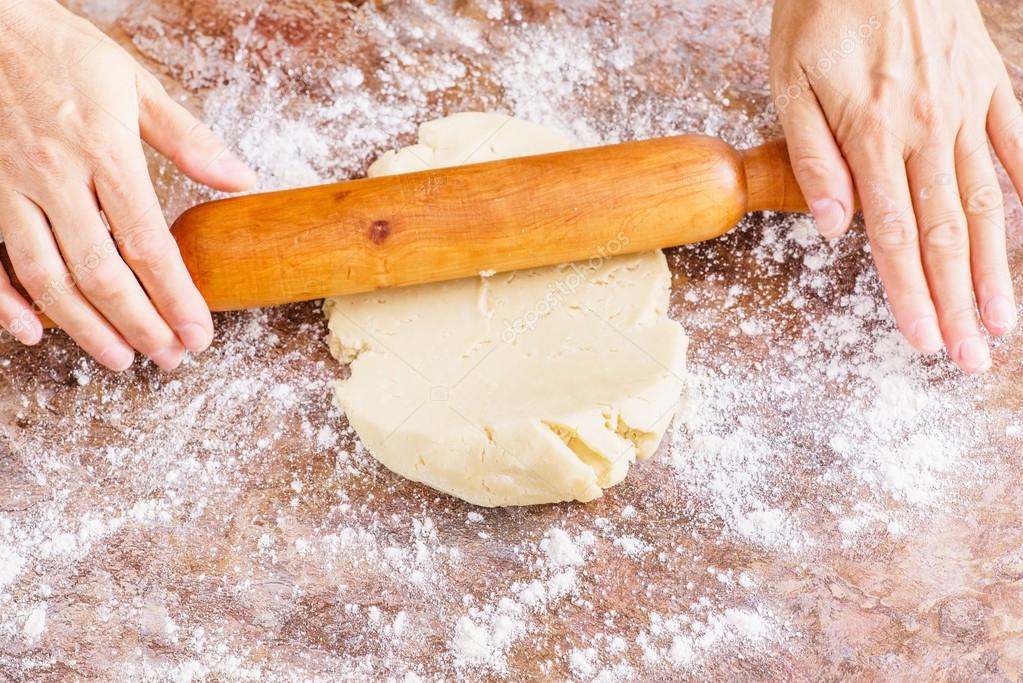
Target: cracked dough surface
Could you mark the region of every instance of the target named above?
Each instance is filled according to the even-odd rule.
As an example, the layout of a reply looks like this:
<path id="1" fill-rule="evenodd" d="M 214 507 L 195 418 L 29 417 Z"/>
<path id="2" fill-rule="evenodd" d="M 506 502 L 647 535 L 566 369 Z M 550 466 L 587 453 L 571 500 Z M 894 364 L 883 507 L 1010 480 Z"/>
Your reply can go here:
<path id="1" fill-rule="evenodd" d="M 657 448 L 676 411 L 683 384 L 687 340 L 680 325 L 667 317 L 671 274 L 660 251 L 636 255 L 597 257 L 586 262 L 330 299 L 325 303 L 332 352 L 341 363 L 351 362 L 350 377 L 337 383 L 336 399 L 370 453 L 393 472 L 484 507 L 592 500 L 624 478 L 633 462 L 649 457 Z M 386 154 L 369 169 L 373 176 L 563 150 L 573 146 L 569 140 L 543 127 L 495 114 L 465 113 L 421 125 L 418 145 Z M 602 254 L 615 254 L 621 245 L 607 245 Z"/>

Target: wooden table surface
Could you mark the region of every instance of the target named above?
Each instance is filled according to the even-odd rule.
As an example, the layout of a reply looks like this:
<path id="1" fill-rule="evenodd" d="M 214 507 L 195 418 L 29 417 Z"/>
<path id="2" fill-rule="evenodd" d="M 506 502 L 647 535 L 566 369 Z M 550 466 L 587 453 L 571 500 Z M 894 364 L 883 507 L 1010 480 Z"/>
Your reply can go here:
<path id="1" fill-rule="evenodd" d="M 691 333 L 693 378 L 684 411 L 657 457 L 637 466 L 624 484 L 593 504 L 483 511 L 396 478 L 369 458 L 331 403 L 331 383 L 343 375 L 326 350 L 324 322 L 316 303 L 220 316 L 214 348 L 170 375 L 141 362 L 120 377 L 103 372 L 57 332 L 33 350 L 3 340 L 0 460 L 0 680 L 151 680 L 156 681 L 453 680 L 1018 680 L 1023 674 L 1023 496 L 1018 459 L 1023 441 L 1023 348 L 1018 334 L 997 344 L 994 372 L 978 380 L 962 377 L 945 358 L 922 360 L 909 353 L 894 333 L 860 230 L 832 247 L 819 242 L 805 218 L 757 215 L 721 241 L 669 253 L 675 279 L 673 313 Z M 413 140 L 415 123 L 459 110 L 500 110 L 563 129 L 590 143 L 698 130 L 747 146 L 779 134 L 767 93 L 766 50 L 770 2 L 723 0 L 633 2 L 501 0 L 364 2 L 250 0 L 106 2 L 83 0 L 73 5 L 104 26 L 259 168 L 266 189 L 358 176 L 379 152 Z M 1008 0 L 981 3 L 1018 87 L 1023 88 L 1023 7 Z M 209 195 L 154 158 L 151 165 L 169 218 Z M 1008 206 L 1013 272 L 1021 292 L 1023 217 L 1015 197 Z"/>

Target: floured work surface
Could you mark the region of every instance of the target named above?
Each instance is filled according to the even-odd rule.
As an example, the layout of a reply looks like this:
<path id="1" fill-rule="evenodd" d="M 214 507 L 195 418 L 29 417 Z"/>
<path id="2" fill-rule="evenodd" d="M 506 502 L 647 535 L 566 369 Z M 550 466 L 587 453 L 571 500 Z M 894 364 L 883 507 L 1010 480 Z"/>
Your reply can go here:
<path id="1" fill-rule="evenodd" d="M 4 344 L 3 453 L 0 457 L 0 679 L 200 680 L 379 679 L 455 679 L 683 680 L 734 674 L 765 680 L 831 676 L 982 679 L 1020 675 L 1023 532 L 1018 454 L 1023 443 L 1019 335 L 999 344 L 991 377 L 964 380 L 944 361 L 920 361 L 905 350 L 892 326 L 860 235 L 824 246 L 805 218 L 754 217 L 724 240 L 667 254 L 676 281 L 671 311 L 690 335 L 691 402 L 669 436 L 671 444 L 593 504 L 506 510 L 477 510 L 391 475 L 363 452 L 331 405 L 331 384 L 340 374 L 325 345 L 325 326 L 317 303 L 219 317 L 218 344 L 192 366 L 170 377 L 141 366 L 121 378 L 102 374 L 60 335 L 49 335 L 41 352 Z M 413 141 L 414 123 L 459 110 L 501 110 L 561 130 L 589 143 L 690 131 L 713 133 L 746 147 L 779 134 L 767 108 L 766 43 L 770 6 L 719 0 L 677 10 L 678 3 L 537 4 L 465 3 L 457 14 L 430 3 L 255 3 L 94 3 L 96 15 L 139 51 L 263 172 L 265 189 L 361 175 L 378 153 Z M 983 3 L 1017 86 L 1023 86 L 1022 10 L 1011 3 Z M 169 216 L 208 196 L 156 165 Z M 1013 199 L 1009 219 L 1013 272 L 1021 272 L 1021 214 Z"/>

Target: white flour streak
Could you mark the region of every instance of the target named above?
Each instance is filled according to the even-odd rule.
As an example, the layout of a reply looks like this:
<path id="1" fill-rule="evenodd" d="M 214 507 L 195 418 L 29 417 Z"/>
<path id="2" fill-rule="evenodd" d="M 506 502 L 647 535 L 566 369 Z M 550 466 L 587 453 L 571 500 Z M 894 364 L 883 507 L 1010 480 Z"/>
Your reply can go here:
<path id="1" fill-rule="evenodd" d="M 878 279 L 870 267 L 857 275 L 853 289 L 842 296 L 832 294 L 846 276 L 851 251 L 822 243 L 810 219 L 801 217 L 784 226 L 765 224 L 761 241 L 750 251 L 760 272 L 749 280 L 731 285 L 723 303 L 697 298 L 697 305 L 727 309 L 735 327 L 748 335 L 755 329 L 768 352 L 737 350 L 736 364 L 710 369 L 695 361 L 687 412 L 677 425 L 673 458 L 681 484 L 710 510 L 726 532 L 759 546 L 801 552 L 820 543 L 808 530 L 820 528 L 820 514 L 831 516 L 844 546 L 852 545 L 864 531 L 878 529 L 897 535 L 979 475 L 979 466 L 962 457 L 977 437 L 978 420 L 970 394 L 959 380 L 945 381 L 942 369 L 916 354 L 893 327 L 886 307 L 877 304 Z M 777 265 L 797 259 L 813 253 L 820 267 L 806 268 L 780 294 L 757 310 L 736 303 L 756 285 L 754 277 L 769 281 Z M 773 335 L 770 320 L 796 321 L 802 326 L 796 342 Z M 833 300 L 823 307 L 809 306 L 823 297 Z M 785 431 L 778 431 L 778 415 L 784 415 Z M 817 481 L 818 487 L 805 488 L 806 480 Z M 742 353 L 754 354 L 743 365 Z"/>

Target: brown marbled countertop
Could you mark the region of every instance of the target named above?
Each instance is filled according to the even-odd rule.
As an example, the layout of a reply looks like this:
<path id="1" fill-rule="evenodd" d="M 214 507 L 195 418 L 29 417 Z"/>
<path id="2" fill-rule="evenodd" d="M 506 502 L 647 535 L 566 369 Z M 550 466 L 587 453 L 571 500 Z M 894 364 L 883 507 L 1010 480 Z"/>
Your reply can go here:
<path id="1" fill-rule="evenodd" d="M 393 476 L 365 454 L 331 403 L 330 385 L 341 373 L 324 345 L 325 325 L 316 303 L 217 317 L 219 336 L 212 349 L 170 376 L 141 363 L 119 377 L 103 373 L 57 332 L 35 350 L 3 342 L 0 459 L 0 680 L 416 680 L 706 680 L 1018 680 L 1023 674 L 1023 503 L 1019 459 L 1023 438 L 1023 356 L 1019 334 L 997 344 L 995 372 L 979 380 L 960 377 L 945 359 L 918 360 L 897 343 L 860 234 L 823 246 L 800 219 L 758 215 L 722 241 L 669 253 L 676 280 L 672 312 L 691 332 L 694 379 L 688 406 L 658 457 L 637 466 L 626 482 L 593 504 L 482 511 Z M 766 49 L 771 3 L 755 0 L 517 2 L 153 1 L 82 0 L 74 4 L 142 58 L 260 169 L 266 189 L 358 176 L 378 153 L 413 139 L 414 123 L 464 109 L 502 110 L 561 128 L 589 142 L 705 130 L 746 146 L 779 134 L 767 95 Z M 988 0 L 982 5 L 1018 87 L 1023 87 L 1023 10 L 1017 2 Z M 152 165 L 169 218 L 208 195 L 154 159 Z M 1012 199 L 1009 228 L 1016 287 L 1023 292 L 1023 215 Z"/>

